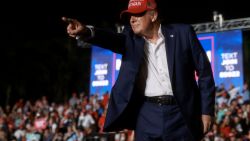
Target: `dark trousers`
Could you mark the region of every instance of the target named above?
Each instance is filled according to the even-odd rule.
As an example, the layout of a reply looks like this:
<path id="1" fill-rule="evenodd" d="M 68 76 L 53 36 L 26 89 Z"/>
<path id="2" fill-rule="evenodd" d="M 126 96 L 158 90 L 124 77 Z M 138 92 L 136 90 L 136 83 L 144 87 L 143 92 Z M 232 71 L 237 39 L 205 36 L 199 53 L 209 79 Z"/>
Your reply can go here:
<path id="1" fill-rule="evenodd" d="M 180 109 L 177 104 L 171 105 L 160 105 L 155 103 L 145 102 L 140 110 L 137 122 L 135 133 L 135 141 L 193 141 L 193 138 L 189 129 L 188 129 L 184 119 L 180 111 Z"/>

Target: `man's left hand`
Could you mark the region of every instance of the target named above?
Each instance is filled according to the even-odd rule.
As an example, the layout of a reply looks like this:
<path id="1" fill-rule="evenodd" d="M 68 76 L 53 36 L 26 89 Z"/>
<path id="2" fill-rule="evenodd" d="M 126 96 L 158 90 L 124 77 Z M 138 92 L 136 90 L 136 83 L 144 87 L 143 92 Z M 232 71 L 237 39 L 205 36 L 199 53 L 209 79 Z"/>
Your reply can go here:
<path id="1" fill-rule="evenodd" d="M 205 134 L 211 130 L 212 128 L 214 118 L 212 116 L 208 115 L 202 115 L 203 130 L 204 135 Z"/>

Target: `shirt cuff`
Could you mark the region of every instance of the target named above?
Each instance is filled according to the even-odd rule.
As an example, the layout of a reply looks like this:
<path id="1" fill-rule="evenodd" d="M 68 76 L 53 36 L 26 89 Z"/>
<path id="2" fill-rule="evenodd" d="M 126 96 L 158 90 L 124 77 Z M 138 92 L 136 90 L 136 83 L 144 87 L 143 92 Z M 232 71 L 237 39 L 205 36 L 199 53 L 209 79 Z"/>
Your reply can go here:
<path id="1" fill-rule="evenodd" d="M 91 34 L 91 38 L 93 38 L 95 36 L 94 27 L 95 26 L 90 25 L 86 25 L 86 27 L 90 30 Z"/>
<path id="2" fill-rule="evenodd" d="M 90 25 L 86 25 L 86 28 L 88 28 L 90 32 L 90 37 L 87 38 L 93 38 L 95 36 L 94 27 L 95 26 Z M 79 39 L 81 38 L 81 35 L 78 35 L 75 37 L 77 41 Z"/>

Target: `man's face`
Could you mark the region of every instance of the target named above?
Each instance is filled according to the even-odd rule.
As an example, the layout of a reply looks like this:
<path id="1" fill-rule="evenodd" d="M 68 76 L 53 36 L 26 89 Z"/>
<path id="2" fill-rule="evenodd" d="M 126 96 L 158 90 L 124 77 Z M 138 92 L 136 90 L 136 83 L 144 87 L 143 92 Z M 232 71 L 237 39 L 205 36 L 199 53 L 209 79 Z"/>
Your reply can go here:
<path id="1" fill-rule="evenodd" d="M 130 24 L 135 34 L 142 36 L 146 34 L 150 28 L 150 27 L 152 24 L 152 20 L 153 16 L 152 11 L 145 11 L 145 12 L 138 14 L 132 14 L 130 17 Z"/>

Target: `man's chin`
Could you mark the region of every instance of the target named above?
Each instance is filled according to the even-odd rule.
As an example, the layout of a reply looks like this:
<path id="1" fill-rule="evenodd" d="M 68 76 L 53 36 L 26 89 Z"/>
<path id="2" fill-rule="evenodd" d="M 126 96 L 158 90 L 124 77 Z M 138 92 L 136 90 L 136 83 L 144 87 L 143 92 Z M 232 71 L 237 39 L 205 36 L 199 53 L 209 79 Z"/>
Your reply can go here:
<path id="1" fill-rule="evenodd" d="M 134 31 L 134 34 L 140 36 L 142 36 L 142 34 L 143 33 L 139 32 Z"/>

